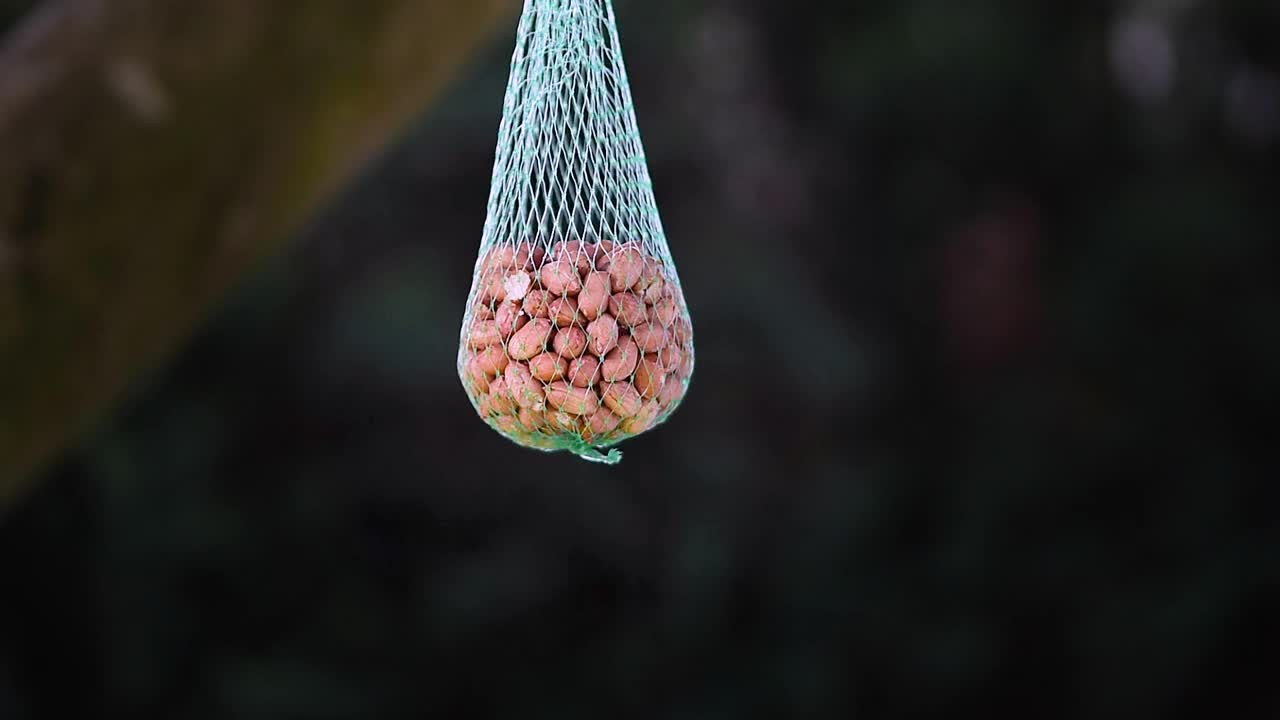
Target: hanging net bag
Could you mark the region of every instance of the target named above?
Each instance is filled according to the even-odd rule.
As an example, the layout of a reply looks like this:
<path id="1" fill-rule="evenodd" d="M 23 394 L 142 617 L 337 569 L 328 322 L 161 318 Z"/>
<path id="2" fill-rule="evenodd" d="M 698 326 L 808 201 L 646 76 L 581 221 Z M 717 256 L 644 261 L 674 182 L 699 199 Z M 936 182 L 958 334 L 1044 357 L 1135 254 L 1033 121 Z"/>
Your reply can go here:
<path id="1" fill-rule="evenodd" d="M 462 324 L 457 370 L 475 410 L 496 432 L 523 446 L 548 451 L 567 450 L 589 460 L 616 464 L 622 455 L 614 446 L 669 419 L 686 394 L 694 362 L 691 321 L 658 213 L 627 82 L 611 0 L 525 0 L 499 130 L 495 165 L 480 249 Z"/>

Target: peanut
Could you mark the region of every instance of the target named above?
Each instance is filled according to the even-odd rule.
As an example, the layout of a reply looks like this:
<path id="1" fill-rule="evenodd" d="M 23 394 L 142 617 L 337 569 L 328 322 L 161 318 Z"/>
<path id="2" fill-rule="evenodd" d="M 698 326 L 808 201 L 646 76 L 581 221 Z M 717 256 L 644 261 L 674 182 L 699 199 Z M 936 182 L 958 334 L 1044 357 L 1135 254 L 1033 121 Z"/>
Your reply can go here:
<path id="1" fill-rule="evenodd" d="M 691 376 L 694 364 L 694 356 L 692 352 L 687 351 L 683 353 L 680 366 L 675 375 L 682 380 L 687 381 Z"/>
<path id="2" fill-rule="evenodd" d="M 624 418 L 635 415 L 641 409 L 643 401 L 639 393 L 630 382 L 617 382 L 606 385 L 602 395 L 602 399 L 605 405 L 616 414 Z"/>
<path id="3" fill-rule="evenodd" d="M 524 298 L 521 308 L 525 314 L 532 318 L 537 317 L 545 318 L 549 316 L 549 306 L 552 300 L 552 296 L 548 291 L 535 289 L 530 291 Z"/>
<path id="4" fill-rule="evenodd" d="M 609 382 L 613 382 L 625 379 L 632 375 L 636 368 L 640 357 L 640 353 L 633 339 L 629 335 L 620 339 L 618 345 L 605 356 L 602 365 L 602 379 Z"/>
<path id="5" fill-rule="evenodd" d="M 489 397 L 490 395 L 490 404 L 493 412 L 498 415 L 506 415 L 514 412 L 515 405 L 514 400 L 508 388 L 504 377 L 499 377 L 490 384 Z"/>
<path id="6" fill-rule="evenodd" d="M 567 327 L 557 331 L 553 340 L 553 349 L 561 358 L 575 358 L 582 355 L 586 349 L 588 342 L 587 333 L 578 327 Z"/>
<path id="7" fill-rule="evenodd" d="M 523 428 L 528 431 L 537 431 L 546 426 L 545 413 L 522 407 L 519 411 L 518 416 L 518 421 Z"/>
<path id="8" fill-rule="evenodd" d="M 519 303 L 503 301 L 498 307 L 495 316 L 498 329 L 503 338 L 508 338 L 523 327 L 530 320 L 523 312 Z"/>
<path id="9" fill-rule="evenodd" d="M 593 387 L 601 378 L 601 363 L 595 356 L 588 354 L 583 355 L 570 361 L 564 373 L 564 377 L 573 385 L 579 387 Z"/>
<path id="10" fill-rule="evenodd" d="M 641 275 L 635 286 L 636 292 L 643 297 L 652 295 L 655 299 L 661 296 L 662 284 L 662 269 L 661 262 L 651 257 L 646 257 L 643 263 Z M 652 303 L 653 299 L 646 301 Z"/>
<path id="11" fill-rule="evenodd" d="M 567 363 L 565 359 L 555 354 L 545 352 L 529 360 L 529 368 L 533 377 L 545 383 L 563 378 L 567 369 Z"/>
<path id="12" fill-rule="evenodd" d="M 579 311 L 577 299 L 572 297 L 553 298 L 548 307 L 548 315 L 553 321 L 556 327 L 563 328 L 578 325 L 581 321 L 581 315 Z"/>
<path id="13" fill-rule="evenodd" d="M 628 326 L 639 325 L 647 320 L 647 312 L 644 302 L 636 295 L 630 292 L 620 292 L 611 296 L 608 303 L 609 311 L 621 324 Z"/>
<path id="14" fill-rule="evenodd" d="M 583 245 L 583 253 L 588 261 L 586 272 L 590 272 L 599 269 L 596 267 L 597 259 L 604 254 L 600 249 L 598 244 L 593 242 L 588 242 Z"/>
<path id="15" fill-rule="evenodd" d="M 523 300 L 531 289 L 533 284 L 533 280 L 529 273 L 522 270 L 519 270 L 506 276 L 503 280 L 503 285 L 505 293 L 505 299 L 509 301 L 519 302 Z"/>
<path id="16" fill-rule="evenodd" d="M 515 267 L 515 249 L 513 246 L 504 244 L 493 247 L 489 252 L 483 267 L 485 271 L 501 271 Z"/>
<path id="17" fill-rule="evenodd" d="M 634 377 L 634 386 L 643 398 L 647 400 L 657 397 L 664 385 L 666 378 L 666 374 L 655 354 L 646 354 L 639 362 Z"/>
<path id="18" fill-rule="evenodd" d="M 554 257 L 557 262 L 566 262 L 573 266 L 579 275 L 584 274 L 590 270 L 592 264 L 583 244 L 578 240 L 564 242 L 556 247 Z"/>
<path id="19" fill-rule="evenodd" d="M 608 273 L 598 272 L 592 272 L 587 274 L 582 290 L 578 298 L 578 309 L 588 321 L 595 320 L 610 306 L 610 279 Z"/>
<path id="20" fill-rule="evenodd" d="M 485 304 L 490 304 L 494 302 L 503 302 L 506 298 L 506 290 L 504 280 L 505 274 L 499 270 L 495 270 L 482 277 L 482 291 L 481 302 Z"/>
<path id="21" fill-rule="evenodd" d="M 588 349 L 598 357 L 603 357 L 618 344 L 619 330 L 617 322 L 612 316 L 606 313 L 589 323 L 587 327 L 587 333 L 589 337 Z"/>
<path id="22" fill-rule="evenodd" d="M 674 299 L 669 297 L 660 299 L 655 303 L 653 316 L 663 328 L 667 328 L 671 327 L 675 321 L 678 314 L 678 308 Z"/>
<path id="23" fill-rule="evenodd" d="M 679 346 L 683 348 L 688 346 L 692 339 L 692 330 L 691 325 L 687 317 L 679 317 L 674 324 L 672 332 L 675 341 Z"/>
<path id="24" fill-rule="evenodd" d="M 561 297 L 578 294 L 582 287 L 582 282 L 574 266 L 565 260 L 558 260 L 543 265 L 540 271 L 540 277 L 543 287 L 553 295 Z"/>
<path id="25" fill-rule="evenodd" d="M 666 330 L 660 325 L 652 320 L 632 328 L 631 334 L 640 350 L 645 353 L 657 353 L 666 342 Z"/>
<path id="26" fill-rule="evenodd" d="M 478 356 L 472 355 L 466 366 L 466 374 L 476 393 L 487 393 L 490 385 L 491 375 L 483 370 L 480 364 Z"/>
<path id="27" fill-rule="evenodd" d="M 591 389 L 574 387 L 563 381 L 554 381 L 548 387 L 546 397 L 547 403 L 556 408 L 572 415 L 590 415 L 597 411 L 599 404 L 599 398 Z"/>
<path id="28" fill-rule="evenodd" d="M 509 359 L 500 345 L 490 345 L 477 353 L 475 357 L 478 366 L 485 374 L 491 378 L 502 372 L 507 366 Z"/>
<path id="29" fill-rule="evenodd" d="M 666 282 L 661 277 L 657 277 L 648 287 L 643 290 L 643 300 L 650 305 L 656 304 L 662 298 L 665 291 Z"/>
<path id="30" fill-rule="evenodd" d="M 508 388 L 518 406 L 541 411 L 545 406 L 545 392 L 542 385 L 534 380 L 528 367 L 521 363 L 510 363 L 504 372 L 504 378 Z"/>
<path id="31" fill-rule="evenodd" d="M 611 287 L 613 292 L 620 292 L 632 288 L 639 281 L 644 269 L 645 258 L 638 247 L 632 244 L 616 248 L 612 256 L 608 272 L 611 279 Z"/>
<path id="32" fill-rule="evenodd" d="M 614 247 L 614 243 L 608 240 L 602 240 L 597 243 L 598 251 L 595 257 L 595 269 L 599 271 L 607 271 L 611 264 L 611 257 Z"/>
<path id="33" fill-rule="evenodd" d="M 666 373 L 673 373 L 679 367 L 682 353 L 680 349 L 668 337 L 668 342 L 658 354 L 660 364 Z"/>
<path id="34" fill-rule="evenodd" d="M 659 405 L 663 408 L 669 410 L 683 398 L 686 388 L 684 382 L 677 377 L 668 377 L 661 391 L 658 396 Z"/>
<path id="35" fill-rule="evenodd" d="M 500 344 L 502 341 L 502 337 L 498 330 L 497 324 L 495 320 L 479 320 L 474 323 L 471 332 L 468 337 L 468 341 L 471 348 L 479 350 L 494 344 Z"/>
<path id="36" fill-rule="evenodd" d="M 608 434 L 614 431 L 621 422 L 621 418 L 607 407 L 601 406 L 587 419 L 586 428 L 589 432 L 591 437 L 586 439 L 594 439 Z"/>
<path id="37" fill-rule="evenodd" d="M 548 426 L 560 432 L 575 434 L 579 434 L 582 426 L 582 419 L 578 416 L 572 415 L 564 411 L 552 408 L 548 408 L 545 414 Z"/>
<path id="38" fill-rule="evenodd" d="M 622 431 L 630 435 L 640 434 L 651 428 L 656 420 L 661 408 L 656 400 L 647 403 L 634 415 L 623 420 L 620 427 Z"/>
<path id="39" fill-rule="evenodd" d="M 544 351 L 553 329 L 549 319 L 537 318 L 527 324 L 513 335 L 507 345 L 508 355 L 515 360 L 528 360 Z"/>
<path id="40" fill-rule="evenodd" d="M 527 241 L 519 244 L 515 249 L 511 266 L 522 269 L 526 271 L 531 271 L 541 265 L 545 254 L 543 248 L 539 245 L 532 245 Z"/>

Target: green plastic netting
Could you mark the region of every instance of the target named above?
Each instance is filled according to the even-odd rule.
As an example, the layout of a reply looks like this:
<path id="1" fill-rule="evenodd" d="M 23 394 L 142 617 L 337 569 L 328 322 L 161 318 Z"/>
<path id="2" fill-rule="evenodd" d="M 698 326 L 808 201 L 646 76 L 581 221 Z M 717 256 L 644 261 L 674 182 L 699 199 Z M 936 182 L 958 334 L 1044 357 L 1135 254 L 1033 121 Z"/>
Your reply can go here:
<path id="1" fill-rule="evenodd" d="M 522 446 L 549 451 L 568 450 L 583 458 L 613 464 L 622 458 L 615 445 L 665 422 L 685 398 L 694 362 L 691 321 L 659 216 L 633 107 L 611 0 L 526 0 L 519 24 L 500 126 L 486 220 L 462 324 L 457 370 L 475 410 L 497 432 Z"/>

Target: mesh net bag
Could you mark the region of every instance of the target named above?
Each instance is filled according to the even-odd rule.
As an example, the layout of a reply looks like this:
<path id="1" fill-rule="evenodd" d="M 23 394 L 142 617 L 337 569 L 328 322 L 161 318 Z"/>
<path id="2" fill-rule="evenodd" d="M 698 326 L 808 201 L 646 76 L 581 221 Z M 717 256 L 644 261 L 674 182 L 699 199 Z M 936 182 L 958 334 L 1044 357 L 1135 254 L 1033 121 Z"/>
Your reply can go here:
<path id="1" fill-rule="evenodd" d="M 525 0 L 501 120 L 487 215 L 462 324 L 457 369 L 475 411 L 497 432 L 522 446 L 548 451 L 568 450 L 587 460 L 616 464 L 622 457 L 615 445 L 665 422 L 683 401 L 694 366 L 692 324 L 658 213 L 626 77 L 611 0 Z"/>

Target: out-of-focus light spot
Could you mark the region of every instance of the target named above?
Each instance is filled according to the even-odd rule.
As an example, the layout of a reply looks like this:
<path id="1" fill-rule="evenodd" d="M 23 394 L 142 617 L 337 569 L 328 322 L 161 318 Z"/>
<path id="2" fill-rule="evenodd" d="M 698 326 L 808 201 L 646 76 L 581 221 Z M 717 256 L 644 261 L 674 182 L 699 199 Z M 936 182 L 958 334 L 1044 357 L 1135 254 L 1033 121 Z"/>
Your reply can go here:
<path id="1" fill-rule="evenodd" d="M 1280 79 L 1270 72 L 1247 65 L 1236 68 L 1229 77 L 1224 94 L 1224 111 L 1226 124 L 1230 132 L 1244 141 L 1254 145 L 1266 145 L 1275 141 L 1280 135 Z"/>
<path id="2" fill-rule="evenodd" d="M 148 67 L 132 59 L 122 59 L 108 66 L 106 80 L 109 87 L 118 99 L 133 116 L 148 124 L 156 124 L 165 121 L 172 111 L 170 98 L 167 91 Z"/>
<path id="3" fill-rule="evenodd" d="M 1176 54 L 1174 44 L 1166 26 L 1152 17 L 1138 15 L 1114 21 L 1110 29 L 1108 50 L 1111 69 L 1115 80 L 1124 92 L 1137 102 L 1152 104 L 1165 100 L 1173 90 L 1176 78 Z"/>

